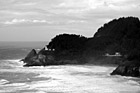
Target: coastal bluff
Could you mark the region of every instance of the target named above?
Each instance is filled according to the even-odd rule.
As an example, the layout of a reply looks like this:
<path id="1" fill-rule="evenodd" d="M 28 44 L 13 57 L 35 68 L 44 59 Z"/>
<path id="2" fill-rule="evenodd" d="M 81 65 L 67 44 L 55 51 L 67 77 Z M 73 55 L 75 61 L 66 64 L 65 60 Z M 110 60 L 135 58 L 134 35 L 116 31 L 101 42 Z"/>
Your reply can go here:
<path id="1" fill-rule="evenodd" d="M 125 64 L 121 64 L 110 74 L 112 75 L 116 75 L 129 76 L 136 77 L 140 77 L 140 66 L 139 62 L 133 61 L 134 62 L 130 61 L 129 62 L 125 62 Z"/>
<path id="2" fill-rule="evenodd" d="M 56 65 L 60 65 L 71 64 L 75 64 L 78 62 L 75 60 L 57 60 L 56 61 L 55 56 L 53 51 L 44 50 L 46 49 L 44 48 L 42 49 L 37 53 L 35 49 L 32 49 L 25 58 L 20 61 L 23 61 L 25 63 L 24 67 L 35 66 L 43 66 Z"/>
<path id="3" fill-rule="evenodd" d="M 47 49 L 43 48 L 38 52 L 37 53 L 35 49 L 32 49 L 28 55 L 23 59 L 21 60 L 26 64 L 23 66 L 42 66 L 55 65 L 76 64 L 89 64 L 106 65 L 110 64 L 114 65 L 118 65 L 118 67 L 110 74 L 113 75 L 118 75 L 127 76 L 140 77 L 140 23 L 139 18 L 135 17 L 121 17 L 123 18 L 115 19 L 107 23 L 100 27 L 94 35 L 93 37 L 88 38 L 81 35 L 69 34 L 65 34 L 67 33 L 57 35 L 50 41 L 48 45 L 46 45 Z M 117 53 L 119 56 L 114 55 Z M 112 55 L 114 56 L 109 56 Z"/>

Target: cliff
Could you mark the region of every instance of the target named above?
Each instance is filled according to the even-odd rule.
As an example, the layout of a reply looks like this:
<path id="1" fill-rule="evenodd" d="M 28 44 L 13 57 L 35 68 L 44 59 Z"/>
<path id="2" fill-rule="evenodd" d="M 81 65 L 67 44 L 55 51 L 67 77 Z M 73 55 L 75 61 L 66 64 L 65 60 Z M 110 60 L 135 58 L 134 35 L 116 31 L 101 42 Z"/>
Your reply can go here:
<path id="1" fill-rule="evenodd" d="M 36 53 L 33 49 L 26 58 L 25 56 L 24 62 L 26 63 L 26 66 L 38 65 L 42 65 L 44 66 L 49 65 L 53 65 L 72 64 L 94 63 L 99 64 L 118 64 L 122 65 L 119 67 L 125 66 L 129 60 L 129 65 L 127 65 L 127 70 L 131 69 L 136 66 L 135 64 L 137 64 L 138 68 L 139 68 L 140 58 L 140 22 L 138 18 L 134 17 L 125 17 L 127 18 L 121 17 L 123 18 L 115 19 L 107 23 L 100 27 L 93 37 L 89 38 L 84 37 L 84 36 L 72 34 L 62 34 L 58 35 L 51 40 L 47 46 L 48 50 L 46 50 L 42 49 L 40 52 Z M 117 73 L 118 75 L 120 70 L 117 70 L 112 73 L 112 75 Z M 122 56 L 116 56 L 115 54 L 117 53 L 121 55 Z M 126 74 L 130 76 L 132 75 L 130 74 Z"/>

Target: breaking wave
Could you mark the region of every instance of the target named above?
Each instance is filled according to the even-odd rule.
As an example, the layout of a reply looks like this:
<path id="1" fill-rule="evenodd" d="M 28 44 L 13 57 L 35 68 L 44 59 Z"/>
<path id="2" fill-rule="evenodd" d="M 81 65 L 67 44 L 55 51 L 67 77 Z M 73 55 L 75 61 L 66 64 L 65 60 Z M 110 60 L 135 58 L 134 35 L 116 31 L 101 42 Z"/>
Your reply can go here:
<path id="1" fill-rule="evenodd" d="M 137 78 L 130 77 L 114 76 L 110 76 L 109 72 L 110 73 L 115 67 L 104 66 L 84 65 L 66 65 L 56 66 L 36 67 L 23 67 L 23 63 L 20 63 L 18 58 L 18 60 L 6 60 L 0 61 L 0 93 L 140 93 L 140 86 L 139 82 L 140 80 Z"/>

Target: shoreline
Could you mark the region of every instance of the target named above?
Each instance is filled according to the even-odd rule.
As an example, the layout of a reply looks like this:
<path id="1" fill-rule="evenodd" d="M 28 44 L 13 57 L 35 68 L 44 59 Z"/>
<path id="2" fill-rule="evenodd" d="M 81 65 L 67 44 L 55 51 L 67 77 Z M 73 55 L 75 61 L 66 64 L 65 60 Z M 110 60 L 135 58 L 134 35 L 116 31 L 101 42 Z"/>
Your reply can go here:
<path id="1" fill-rule="evenodd" d="M 81 65 L 94 66 L 102 66 L 113 67 L 117 67 L 119 65 L 115 64 L 103 64 L 99 63 L 99 64 L 95 62 L 96 63 L 92 62 L 94 63 L 90 63 L 78 64 L 63 64 L 65 65 L 61 64 L 60 66 L 70 65 Z M 21 64 L 22 63 L 24 64 L 24 62 L 20 60 L 22 59 L 17 58 L 19 59 L 1 59 L 0 61 L 7 61 L 12 62 L 16 62 Z M 60 65 L 48 65 L 49 66 L 58 66 Z M 46 66 L 43 67 L 47 67 L 47 64 Z M 31 65 L 30 67 L 32 67 Z M 38 67 L 40 67 L 39 65 Z M 25 65 L 23 65 L 23 66 L 24 66 Z M 33 67 L 34 67 L 34 66 L 33 65 Z M 42 66 L 41 65 L 41 67 L 42 67 Z"/>

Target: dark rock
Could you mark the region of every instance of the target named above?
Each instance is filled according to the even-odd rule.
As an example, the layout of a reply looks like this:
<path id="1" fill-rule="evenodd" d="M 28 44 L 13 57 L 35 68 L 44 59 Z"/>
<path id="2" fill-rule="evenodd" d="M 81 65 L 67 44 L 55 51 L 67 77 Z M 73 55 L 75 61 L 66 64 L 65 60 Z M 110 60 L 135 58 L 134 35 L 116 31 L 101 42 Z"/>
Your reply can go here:
<path id="1" fill-rule="evenodd" d="M 29 51 L 29 54 L 25 57 L 26 58 L 21 60 L 25 62 L 28 61 L 32 58 L 36 56 L 37 56 L 36 50 L 34 49 L 32 49 L 30 53 Z"/>
<path id="2" fill-rule="evenodd" d="M 45 59 L 44 56 L 39 55 L 37 54 L 35 49 L 32 49 L 30 53 L 23 59 L 21 60 L 25 62 L 23 63 L 27 63 L 23 66 L 42 66 Z"/>
<path id="3" fill-rule="evenodd" d="M 53 65 L 57 65 L 58 64 L 57 61 L 54 61 L 54 58 L 51 52 L 49 55 L 49 52 L 46 51 L 44 47 L 43 49 L 41 49 L 37 54 L 35 49 L 34 49 L 23 59 L 20 61 L 24 61 L 25 65 L 23 66 L 40 66 Z"/>
<path id="4" fill-rule="evenodd" d="M 37 54 L 35 50 L 33 49 L 27 56 L 23 61 L 27 64 L 26 65 L 32 66 L 37 65 L 54 65 L 69 64 L 74 63 L 78 64 L 82 62 L 83 63 L 88 63 L 88 60 L 93 59 L 91 60 L 96 60 L 101 59 L 103 64 L 120 64 L 121 61 L 117 61 L 125 59 L 131 61 L 137 60 L 140 61 L 140 23 L 139 19 L 134 17 L 129 17 L 123 18 L 125 17 L 117 19 L 110 21 L 111 22 L 105 24 L 100 28 L 98 30 L 93 37 L 89 38 L 84 37 L 80 35 L 68 34 L 62 34 L 58 35 L 51 40 L 47 46 L 48 50 L 45 50 L 45 48 L 41 49 Z M 128 64 L 125 62 L 123 62 L 127 64 L 120 65 L 110 74 L 115 75 L 134 76 L 140 76 L 140 62 L 139 63 L 138 61 L 139 65 L 133 64 L 132 63 Z M 116 58 L 116 56 L 111 58 L 104 59 L 103 55 L 106 53 L 113 54 L 117 52 L 118 52 L 123 56 L 120 58 Z M 93 64 L 98 61 L 91 61 Z M 72 60 L 76 60 L 77 61 L 72 61 Z M 116 61 L 111 61 L 113 60 L 115 60 Z M 124 56 L 126 55 L 127 57 Z"/>
<path id="5" fill-rule="evenodd" d="M 111 74 L 112 75 L 125 75 L 126 71 L 126 66 L 121 65 L 117 67 Z"/>
<path id="6" fill-rule="evenodd" d="M 45 48 L 41 49 L 38 53 L 39 54 L 43 54 L 45 52 Z"/>
<path id="7" fill-rule="evenodd" d="M 38 58 L 38 56 L 34 56 L 36 57 L 29 58 L 31 59 L 25 62 L 26 64 L 23 66 L 44 66 L 46 61 L 45 62 L 45 58 L 41 57 Z M 40 56 L 40 55 L 39 54 L 39 56 Z"/>
<path id="8" fill-rule="evenodd" d="M 38 55 L 38 59 L 41 65 L 45 66 L 47 61 L 47 59 L 45 55 L 39 54 Z"/>
<path id="9" fill-rule="evenodd" d="M 116 75 L 129 76 L 136 77 L 140 77 L 140 65 L 136 64 L 122 64 L 124 65 L 120 65 L 110 74 L 112 75 Z"/>
<path id="10" fill-rule="evenodd" d="M 67 59 L 57 60 L 55 59 L 55 55 L 53 55 L 52 51 L 48 51 L 43 48 L 44 49 L 40 50 L 37 54 L 36 51 L 34 49 L 25 57 L 26 58 L 21 61 L 25 61 L 23 62 L 27 64 L 23 65 L 27 67 L 32 66 L 41 66 L 56 65 L 60 65 L 71 64 L 75 64 L 79 63 L 75 60 L 65 60 Z"/>

